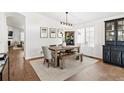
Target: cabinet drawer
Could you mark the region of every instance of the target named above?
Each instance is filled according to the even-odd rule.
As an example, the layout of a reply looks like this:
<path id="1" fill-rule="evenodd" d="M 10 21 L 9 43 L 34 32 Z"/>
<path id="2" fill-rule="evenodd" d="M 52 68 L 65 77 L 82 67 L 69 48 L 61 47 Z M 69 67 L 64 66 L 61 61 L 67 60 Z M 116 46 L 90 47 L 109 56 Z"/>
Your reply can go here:
<path id="1" fill-rule="evenodd" d="M 121 63 L 121 53 L 122 55 L 121 51 L 111 51 L 111 63 L 117 65 L 119 65 L 120 67 Z"/>

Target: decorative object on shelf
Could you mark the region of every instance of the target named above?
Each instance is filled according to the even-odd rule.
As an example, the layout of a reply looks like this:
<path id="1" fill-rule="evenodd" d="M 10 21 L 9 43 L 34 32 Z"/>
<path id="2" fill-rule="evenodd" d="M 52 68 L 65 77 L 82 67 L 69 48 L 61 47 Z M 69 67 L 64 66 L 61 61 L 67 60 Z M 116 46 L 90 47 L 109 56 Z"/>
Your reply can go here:
<path id="1" fill-rule="evenodd" d="M 63 29 L 57 29 L 57 36 L 58 38 L 62 38 L 63 36 Z"/>
<path id="2" fill-rule="evenodd" d="M 46 27 L 40 27 L 40 37 L 43 38 L 47 38 L 48 36 L 48 28 Z"/>
<path id="3" fill-rule="evenodd" d="M 56 28 L 49 28 L 49 32 L 50 38 L 56 38 Z"/>
<path id="4" fill-rule="evenodd" d="M 61 21 L 60 20 L 60 24 L 71 27 L 74 25 L 70 23 L 68 23 L 68 14 L 70 13 L 66 12 L 65 11 L 66 17 L 65 22 Z"/>

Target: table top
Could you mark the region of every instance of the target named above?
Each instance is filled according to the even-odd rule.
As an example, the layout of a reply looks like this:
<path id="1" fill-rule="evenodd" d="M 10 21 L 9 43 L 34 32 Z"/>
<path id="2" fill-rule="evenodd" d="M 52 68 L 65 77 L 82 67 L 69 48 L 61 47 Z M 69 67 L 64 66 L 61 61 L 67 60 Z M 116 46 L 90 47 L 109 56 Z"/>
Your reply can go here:
<path id="1" fill-rule="evenodd" d="M 76 48 L 79 48 L 79 46 L 58 46 L 60 47 L 55 46 L 53 47 L 49 47 L 50 50 L 57 51 L 64 50 L 68 50 Z"/>

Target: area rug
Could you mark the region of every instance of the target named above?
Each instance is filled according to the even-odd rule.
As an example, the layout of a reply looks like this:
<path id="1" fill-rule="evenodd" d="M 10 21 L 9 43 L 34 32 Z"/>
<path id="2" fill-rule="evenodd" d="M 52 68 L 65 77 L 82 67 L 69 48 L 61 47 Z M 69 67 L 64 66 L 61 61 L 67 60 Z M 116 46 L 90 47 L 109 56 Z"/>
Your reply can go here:
<path id="1" fill-rule="evenodd" d="M 50 66 L 48 69 L 47 64 L 43 64 L 43 59 L 41 59 L 30 61 L 30 63 L 33 68 L 38 76 L 40 80 L 45 81 L 63 81 L 74 75 L 78 73 L 84 69 L 96 63 L 97 62 L 99 61 L 91 58 L 85 57 L 83 57 L 83 62 L 78 61 L 80 60 L 75 60 L 74 57 L 70 56 L 66 58 L 65 61 L 65 65 L 64 69 L 61 69 L 58 67 L 59 68 L 55 68 L 51 66 Z"/>

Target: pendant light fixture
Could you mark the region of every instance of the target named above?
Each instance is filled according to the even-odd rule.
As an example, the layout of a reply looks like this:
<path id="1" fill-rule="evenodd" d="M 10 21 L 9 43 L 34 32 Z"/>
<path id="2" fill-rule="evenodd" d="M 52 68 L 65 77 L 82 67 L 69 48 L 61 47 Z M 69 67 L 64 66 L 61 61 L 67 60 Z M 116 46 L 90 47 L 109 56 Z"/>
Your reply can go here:
<path id="1" fill-rule="evenodd" d="M 70 13 L 66 12 L 65 11 L 66 17 L 66 18 L 65 22 L 61 21 L 60 22 L 61 25 L 70 26 L 70 27 L 74 26 L 70 23 L 68 23 L 68 14 Z"/>

